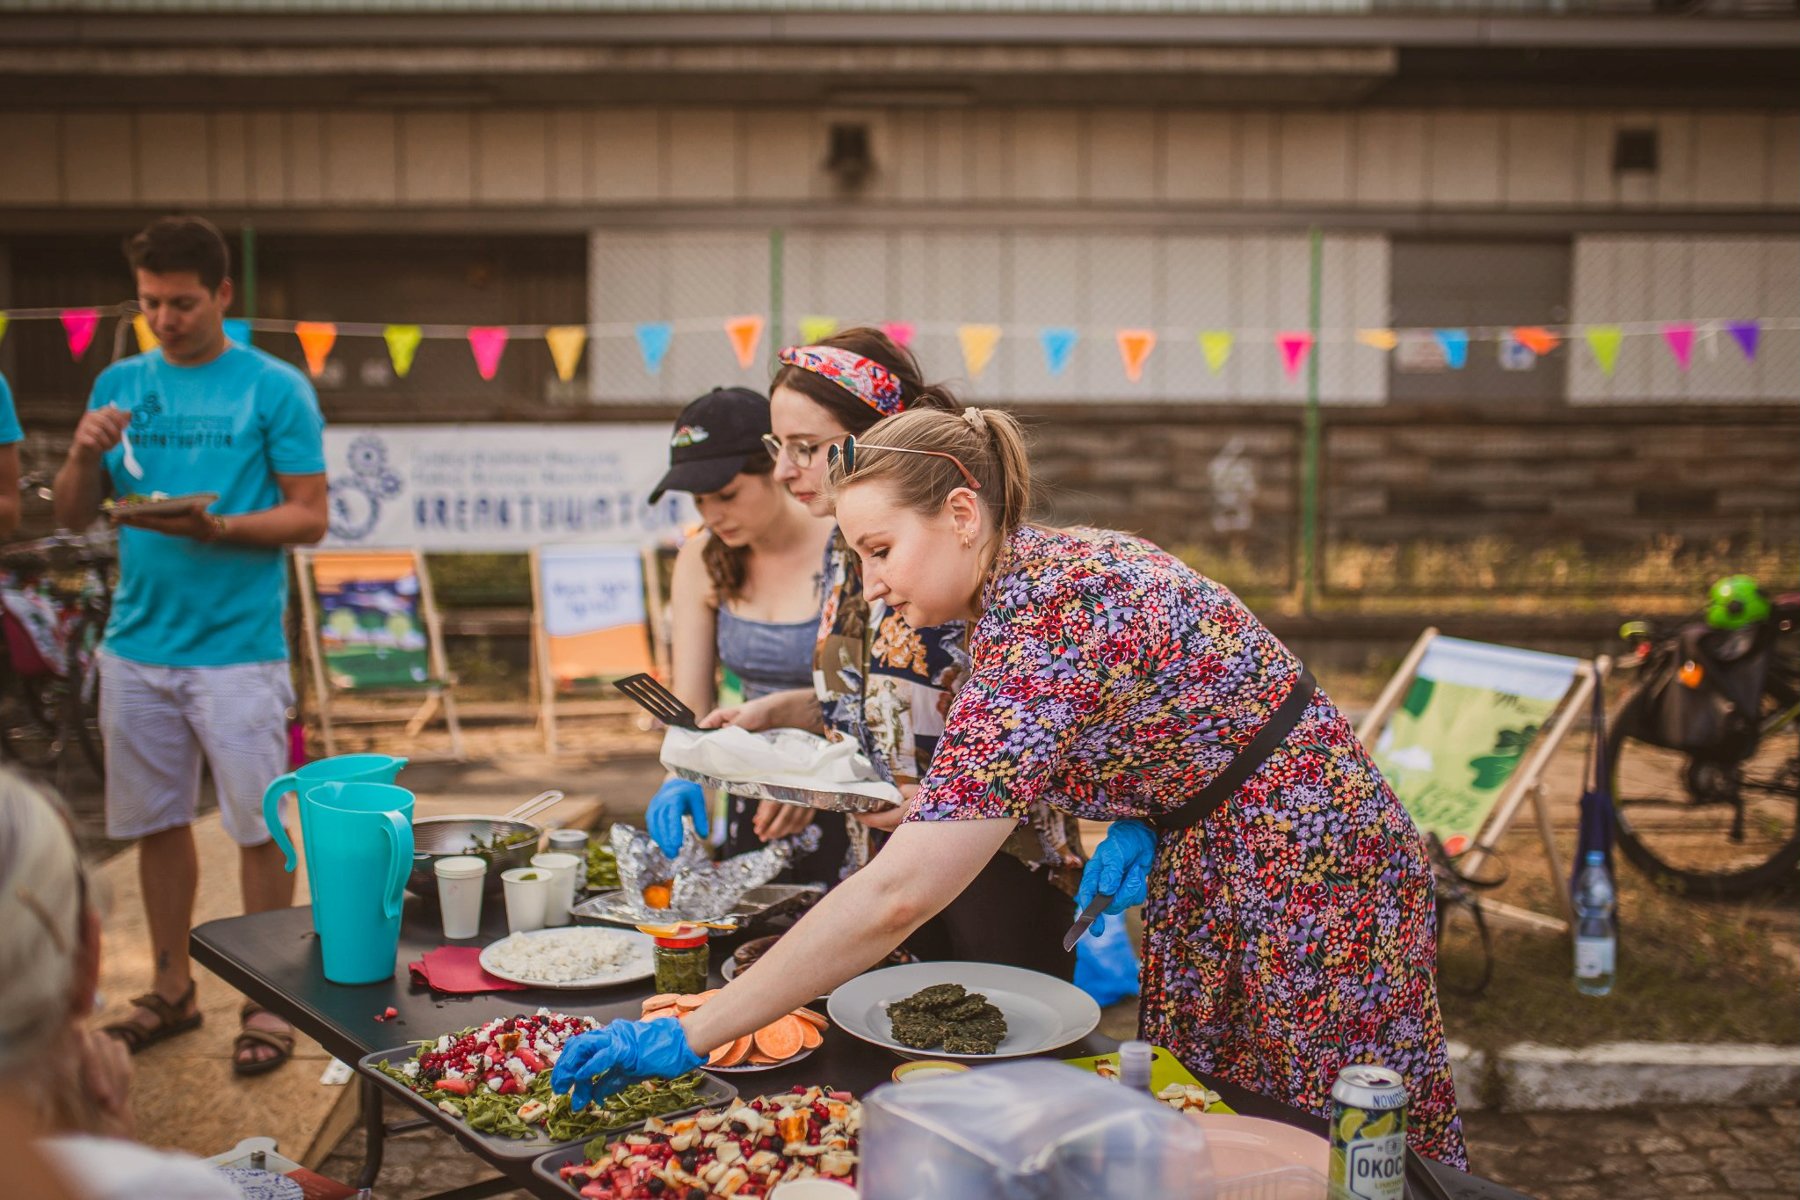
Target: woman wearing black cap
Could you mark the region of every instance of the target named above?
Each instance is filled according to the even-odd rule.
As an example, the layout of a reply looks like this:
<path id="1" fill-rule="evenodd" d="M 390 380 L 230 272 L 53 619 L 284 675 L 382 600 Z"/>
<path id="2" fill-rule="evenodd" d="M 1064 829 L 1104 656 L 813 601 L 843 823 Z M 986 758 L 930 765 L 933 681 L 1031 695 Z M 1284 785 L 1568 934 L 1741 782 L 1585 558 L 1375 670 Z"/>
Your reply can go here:
<path id="1" fill-rule="evenodd" d="M 746 699 L 809 685 L 819 616 L 819 569 L 834 522 L 813 516 L 778 483 L 762 438 L 770 432 L 770 402 L 752 390 L 718 388 L 684 408 L 671 435 L 670 468 L 650 496 L 652 504 L 668 490 L 689 492 L 707 529 L 678 552 L 671 591 L 674 692 L 696 712 L 707 713 L 717 705 L 717 670 L 722 664 L 742 682 Z M 765 801 L 759 804 L 733 797 L 722 851 L 729 856 L 758 848 L 763 842 L 799 832 L 815 817 L 811 809 Z M 671 777 L 651 801 L 645 822 L 661 848 L 671 856 L 679 850 L 687 817 L 703 837 L 710 831 L 700 786 Z M 832 815 L 820 820 L 821 846 L 794 864 L 791 877 L 803 882 L 836 883 L 841 874 L 848 842 L 843 819 Z"/>

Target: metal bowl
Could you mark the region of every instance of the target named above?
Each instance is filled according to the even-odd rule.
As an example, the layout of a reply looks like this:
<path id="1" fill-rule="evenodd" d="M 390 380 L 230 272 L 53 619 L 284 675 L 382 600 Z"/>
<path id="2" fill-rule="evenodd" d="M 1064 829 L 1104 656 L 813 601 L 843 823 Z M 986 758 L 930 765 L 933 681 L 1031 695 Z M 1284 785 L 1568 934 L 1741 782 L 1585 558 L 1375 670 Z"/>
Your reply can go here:
<path id="1" fill-rule="evenodd" d="M 501 872 L 515 868 L 529 866 L 531 857 L 539 852 L 545 829 L 533 822 L 478 815 L 452 815 L 419 819 L 414 824 L 415 854 L 408 887 L 420 896 L 436 898 L 435 865 L 439 859 L 464 855 L 482 858 L 489 863 L 483 889 L 486 894 L 497 895 L 502 891 Z M 522 838 L 518 843 L 495 850 L 484 850 L 476 847 L 515 836 Z"/>

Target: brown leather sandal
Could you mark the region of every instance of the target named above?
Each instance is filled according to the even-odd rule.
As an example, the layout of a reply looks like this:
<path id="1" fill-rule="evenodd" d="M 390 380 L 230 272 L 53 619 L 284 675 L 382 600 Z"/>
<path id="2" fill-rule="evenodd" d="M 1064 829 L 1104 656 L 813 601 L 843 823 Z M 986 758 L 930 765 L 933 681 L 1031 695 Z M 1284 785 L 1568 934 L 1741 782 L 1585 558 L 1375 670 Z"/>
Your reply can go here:
<path id="1" fill-rule="evenodd" d="M 128 1020 L 106 1025 L 101 1032 L 125 1041 L 129 1053 L 133 1055 L 158 1042 L 197 1029 L 203 1022 L 203 1015 L 197 1011 L 190 1015 L 184 1015 L 183 1010 L 195 999 L 196 983 L 191 981 L 181 997 L 172 1003 L 154 991 L 133 998 L 132 1005 L 152 1013 L 156 1018 L 155 1025 L 145 1026 Z"/>
<path id="2" fill-rule="evenodd" d="M 295 1045 L 294 1031 L 279 1032 L 247 1027 L 241 1029 L 234 1042 L 233 1053 L 233 1072 L 241 1076 L 252 1076 L 275 1070 L 291 1058 Z M 247 1000 L 240 1010 L 240 1021 L 246 1021 L 256 1014 L 271 1011 L 256 1002 Z M 246 1050 L 258 1046 L 266 1046 L 276 1051 L 275 1055 L 260 1059 L 245 1059 L 240 1057 Z"/>

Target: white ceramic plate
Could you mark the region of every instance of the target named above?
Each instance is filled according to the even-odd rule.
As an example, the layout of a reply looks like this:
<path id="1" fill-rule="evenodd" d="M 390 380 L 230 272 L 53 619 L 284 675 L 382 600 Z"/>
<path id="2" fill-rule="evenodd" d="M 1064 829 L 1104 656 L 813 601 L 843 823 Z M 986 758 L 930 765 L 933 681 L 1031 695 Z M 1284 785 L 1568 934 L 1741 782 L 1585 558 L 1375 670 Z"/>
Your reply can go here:
<path id="1" fill-rule="evenodd" d="M 772 1070 L 798 1063 L 811 1055 L 816 1048 L 805 1048 L 793 1056 L 778 1063 L 766 1064 L 746 1063 L 729 1067 L 713 1065 L 706 1065 L 701 1068 L 709 1073 L 731 1074 L 760 1072 Z"/>
<path id="2" fill-rule="evenodd" d="M 499 978 L 533 987 L 561 990 L 589 989 L 642 980 L 654 976 L 653 939 L 641 933 L 573 925 L 527 932 L 515 933 L 484 948 L 479 959 L 482 969 Z M 628 957 L 602 972 L 586 978 L 570 981 L 549 981 L 507 971 L 494 964 L 495 950 L 517 939 L 533 939 L 572 932 L 598 940 L 626 942 L 631 952 Z"/>
<path id="3" fill-rule="evenodd" d="M 837 988 L 829 998 L 828 1013 L 835 1025 L 857 1037 L 908 1058 L 957 1060 L 976 1063 L 1043 1053 L 1076 1042 L 1097 1027 L 1101 1014 L 1097 1002 L 1072 984 L 1046 974 L 1004 965 L 964 962 L 921 962 L 873 971 L 854 978 Z M 931 985 L 959 983 L 968 991 L 984 994 L 1005 1016 L 1009 1032 L 992 1055 L 952 1054 L 939 1049 L 920 1050 L 895 1042 L 885 1004 L 904 999 Z"/>

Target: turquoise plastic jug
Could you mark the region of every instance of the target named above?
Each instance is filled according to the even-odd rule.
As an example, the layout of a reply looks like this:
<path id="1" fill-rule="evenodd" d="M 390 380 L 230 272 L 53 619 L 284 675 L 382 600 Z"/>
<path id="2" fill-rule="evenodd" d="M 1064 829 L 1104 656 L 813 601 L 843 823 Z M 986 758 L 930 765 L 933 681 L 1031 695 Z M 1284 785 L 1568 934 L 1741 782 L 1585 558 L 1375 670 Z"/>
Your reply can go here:
<path id="1" fill-rule="evenodd" d="M 302 802 L 307 814 L 302 829 L 314 894 L 314 923 L 320 939 L 325 978 L 339 984 L 366 984 L 390 979 L 395 971 L 404 889 L 412 865 L 414 796 L 408 790 L 387 784 L 359 782 L 326 782 L 307 789 Z"/>
<path id="2" fill-rule="evenodd" d="M 265 822 L 274 840 L 284 853 L 286 870 L 291 873 L 296 869 L 296 859 L 291 841 L 279 818 L 279 800 L 285 793 L 294 792 L 302 797 L 311 786 L 328 782 L 359 782 L 392 784 L 408 760 L 380 754 L 356 754 L 338 756 L 315 761 L 278 777 L 266 787 L 263 801 Z M 304 836 L 307 819 L 304 800 L 296 806 Z M 311 876 L 317 878 L 315 867 Z"/>

